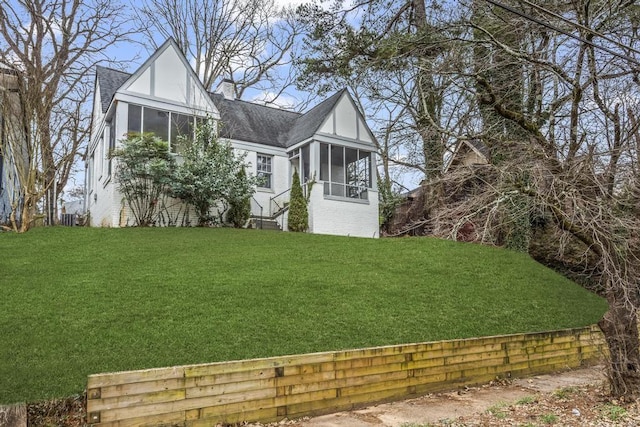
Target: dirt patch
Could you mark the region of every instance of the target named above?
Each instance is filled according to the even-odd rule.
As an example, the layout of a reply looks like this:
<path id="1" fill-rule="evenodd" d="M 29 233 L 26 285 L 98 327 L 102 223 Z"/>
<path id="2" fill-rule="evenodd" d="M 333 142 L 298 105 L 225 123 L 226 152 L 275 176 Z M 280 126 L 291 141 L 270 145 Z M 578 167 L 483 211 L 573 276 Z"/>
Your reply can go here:
<path id="1" fill-rule="evenodd" d="M 27 404 L 27 426 L 32 427 L 40 426 L 47 427 L 77 427 L 86 425 L 86 395 L 82 394 L 66 398 Z"/>

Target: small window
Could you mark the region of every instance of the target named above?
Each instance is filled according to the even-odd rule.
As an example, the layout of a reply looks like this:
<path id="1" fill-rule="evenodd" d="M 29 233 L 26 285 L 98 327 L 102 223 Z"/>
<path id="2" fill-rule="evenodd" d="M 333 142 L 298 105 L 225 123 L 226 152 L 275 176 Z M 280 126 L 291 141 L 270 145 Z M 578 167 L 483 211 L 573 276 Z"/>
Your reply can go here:
<path id="1" fill-rule="evenodd" d="M 257 183 L 258 187 L 265 188 L 272 188 L 272 156 L 257 154 Z"/>
<path id="2" fill-rule="evenodd" d="M 109 128 L 109 137 L 108 150 L 106 154 L 108 161 L 108 176 L 111 176 L 112 172 L 112 155 L 115 148 L 116 142 L 116 138 L 115 131 L 116 133 L 115 120 L 115 116 L 111 122 L 107 124 Z"/>

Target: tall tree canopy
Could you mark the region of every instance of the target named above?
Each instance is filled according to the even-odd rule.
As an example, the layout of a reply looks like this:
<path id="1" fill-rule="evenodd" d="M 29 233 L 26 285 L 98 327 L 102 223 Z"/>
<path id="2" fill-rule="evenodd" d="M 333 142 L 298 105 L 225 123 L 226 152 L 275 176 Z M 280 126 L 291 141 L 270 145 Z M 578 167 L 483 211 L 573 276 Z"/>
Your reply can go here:
<path id="1" fill-rule="evenodd" d="M 346 85 L 350 87 L 376 129 L 379 143 L 378 150 L 382 163 L 382 180 L 392 181 L 395 177 L 393 170 L 411 171 L 430 178 L 438 177 L 443 169 L 443 156 L 447 146 L 451 144 L 451 135 L 465 126 L 462 116 L 466 107 L 458 90 L 454 87 L 449 72 L 459 58 L 443 41 L 456 36 L 456 29 L 442 22 L 452 13 L 434 2 L 374 0 L 356 3 L 353 7 L 339 0 L 324 8 L 319 5 L 306 5 L 299 8 L 300 18 L 307 28 L 304 56 L 298 63 L 300 86 L 322 92 Z"/>

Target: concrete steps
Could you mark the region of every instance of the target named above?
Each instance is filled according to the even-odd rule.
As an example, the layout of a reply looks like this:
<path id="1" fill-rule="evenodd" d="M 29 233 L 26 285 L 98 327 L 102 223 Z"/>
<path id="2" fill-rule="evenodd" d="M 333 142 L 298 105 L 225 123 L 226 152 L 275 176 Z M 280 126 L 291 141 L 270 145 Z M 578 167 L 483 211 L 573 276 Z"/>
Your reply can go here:
<path id="1" fill-rule="evenodd" d="M 282 230 L 276 220 L 268 218 L 252 217 L 250 221 L 251 225 L 250 228 L 267 230 L 282 231 Z"/>

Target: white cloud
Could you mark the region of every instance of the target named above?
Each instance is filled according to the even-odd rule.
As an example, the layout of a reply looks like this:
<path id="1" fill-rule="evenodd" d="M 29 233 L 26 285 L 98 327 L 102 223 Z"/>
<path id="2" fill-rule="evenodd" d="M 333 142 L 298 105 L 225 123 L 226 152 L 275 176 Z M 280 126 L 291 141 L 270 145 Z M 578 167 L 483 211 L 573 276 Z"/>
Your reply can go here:
<path id="1" fill-rule="evenodd" d="M 256 103 L 270 106 L 283 109 L 292 110 L 296 107 L 296 100 L 291 96 L 284 94 L 280 94 L 279 97 L 276 93 L 269 91 L 263 91 L 252 97 L 250 101 Z"/>
<path id="2" fill-rule="evenodd" d="M 310 1 L 308 0 L 274 0 L 275 5 L 279 8 L 286 7 L 292 7 L 294 8 L 302 4 L 307 3 Z"/>

